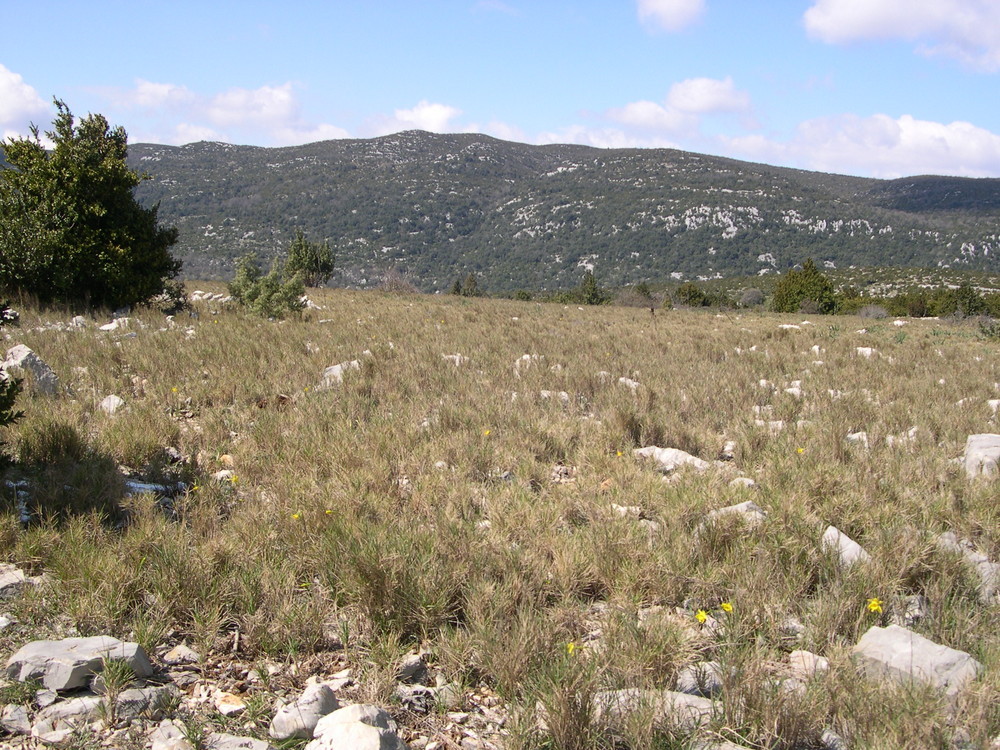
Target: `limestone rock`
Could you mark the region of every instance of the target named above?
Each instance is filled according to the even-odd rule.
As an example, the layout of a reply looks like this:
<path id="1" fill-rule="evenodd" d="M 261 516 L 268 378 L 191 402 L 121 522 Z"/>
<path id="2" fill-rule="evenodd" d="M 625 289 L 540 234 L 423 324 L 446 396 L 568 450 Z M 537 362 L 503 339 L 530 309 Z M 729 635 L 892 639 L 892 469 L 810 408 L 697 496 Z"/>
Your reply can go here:
<path id="1" fill-rule="evenodd" d="M 789 667 L 793 677 L 804 682 L 817 676 L 829 670 L 829 662 L 826 658 L 804 650 L 794 650 L 789 655 Z"/>
<path id="2" fill-rule="evenodd" d="M 243 737 L 222 733 L 212 733 L 205 738 L 203 745 L 205 750 L 273 750 L 273 746 L 264 741 L 248 737 Z"/>
<path id="3" fill-rule="evenodd" d="M 397 735 L 397 725 L 385 711 L 373 705 L 355 704 L 335 711 L 321 718 L 314 730 L 315 739 L 306 746 L 306 750 L 338 750 L 349 747 L 355 750 L 406 750 L 407 746 Z"/>
<path id="4" fill-rule="evenodd" d="M 626 722 L 629 716 L 638 712 L 649 713 L 656 724 L 667 725 L 683 731 L 691 731 L 708 722 L 713 713 L 715 704 L 709 699 L 673 691 L 631 688 L 599 692 L 594 697 L 595 718 L 599 721 L 603 720 L 612 725 L 620 725 Z"/>
<path id="5" fill-rule="evenodd" d="M 995 477 L 998 472 L 998 464 L 1000 464 L 1000 434 L 986 433 L 968 436 L 964 453 L 964 465 L 968 479 L 973 479 L 981 476 L 987 478 Z"/>
<path id="6" fill-rule="evenodd" d="M 857 543 L 832 525 L 827 527 L 822 538 L 822 545 L 824 549 L 832 552 L 837 558 L 842 567 L 848 567 L 860 562 L 866 562 L 870 561 L 870 555 Z"/>
<path id="7" fill-rule="evenodd" d="M 767 516 L 767 512 L 762 508 L 752 501 L 744 501 L 744 502 L 711 511 L 706 515 L 706 523 L 713 523 L 727 517 L 731 517 L 735 516 L 740 518 L 744 521 L 745 525 L 752 528 L 757 526 L 763 522 Z"/>
<path id="8" fill-rule="evenodd" d="M 63 742 L 73 733 L 74 729 L 98 718 L 103 700 L 100 696 L 90 695 L 59 702 L 41 710 L 36 716 L 31 731 L 32 736 L 48 744 L 57 744 Z"/>
<path id="9" fill-rule="evenodd" d="M 426 665 L 423 658 L 420 654 L 408 654 L 402 658 L 397 668 L 396 679 L 401 682 L 406 683 L 421 683 L 427 672 Z"/>
<path id="10" fill-rule="evenodd" d="M 59 390 L 59 379 L 49 366 L 29 348 L 22 344 L 13 347 L 6 352 L 6 357 L 0 365 L 0 371 L 14 375 L 18 375 L 19 371 L 29 372 L 33 378 L 35 386 L 38 390 L 47 395 L 56 395 Z"/>
<path id="11" fill-rule="evenodd" d="M 284 740 L 293 738 L 312 739 L 315 727 L 321 718 L 337 710 L 340 706 L 332 690 L 326 684 L 316 684 L 306 688 L 297 700 L 280 708 L 270 723 L 269 734 L 273 739 Z"/>
<path id="12" fill-rule="evenodd" d="M 692 455 L 682 450 L 674 448 L 662 448 L 654 446 L 650 446 L 633 450 L 634 455 L 641 458 L 651 458 L 657 462 L 661 471 L 669 473 L 683 466 L 690 466 L 699 471 L 704 471 L 710 467 L 709 462 Z"/>
<path id="13" fill-rule="evenodd" d="M 342 383 L 346 372 L 353 370 L 360 370 L 360 360 L 352 360 L 336 364 L 327 368 L 323 371 L 322 378 L 319 389 L 327 389 Z"/>
<path id="14" fill-rule="evenodd" d="M 936 643 L 899 625 L 890 625 L 884 628 L 874 625 L 861 638 L 852 651 L 852 657 L 861 670 L 870 677 L 883 676 L 898 682 L 915 681 L 927 684 L 942 690 L 949 695 L 954 695 L 982 671 L 984 666 L 967 653 Z"/>
<path id="15" fill-rule="evenodd" d="M 18 595 L 28 583 L 28 578 L 24 572 L 14 566 L 0 564 L 0 598 L 9 598 Z"/>
<path id="16" fill-rule="evenodd" d="M 711 661 L 690 665 L 680 670 L 675 685 L 676 692 L 705 697 L 712 697 L 721 692 L 723 686 L 721 665 L 717 662 Z"/>
<path id="17" fill-rule="evenodd" d="M 145 652 L 138 643 L 124 642 L 108 636 L 94 636 L 83 638 L 68 638 L 57 641 L 35 641 L 27 644 L 20 649 L 8 660 L 6 668 L 7 676 L 23 682 L 32 678 L 39 679 L 46 688 L 59 691 L 68 690 L 85 686 L 92 675 L 102 671 L 104 659 L 125 659 L 130 665 L 137 677 L 151 676 L 153 669 Z"/>
<path id="18" fill-rule="evenodd" d="M 107 396 L 100 402 L 99 407 L 101 410 L 110 415 L 115 413 L 125 405 L 125 401 L 117 395 L 112 394 Z"/>
<path id="19" fill-rule="evenodd" d="M 0 713 L 0 727 L 13 734 L 17 734 L 26 735 L 31 733 L 31 723 L 29 719 L 28 710 L 25 706 L 13 704 L 6 704 Z"/>
<path id="20" fill-rule="evenodd" d="M 191 742 L 186 739 L 184 726 L 178 721 L 165 719 L 148 734 L 148 739 L 151 744 L 150 750 L 195 750 Z"/>
<path id="21" fill-rule="evenodd" d="M 179 644 L 163 655 L 162 659 L 165 664 L 174 665 L 195 664 L 201 660 L 201 656 L 196 652 L 184 644 Z"/>

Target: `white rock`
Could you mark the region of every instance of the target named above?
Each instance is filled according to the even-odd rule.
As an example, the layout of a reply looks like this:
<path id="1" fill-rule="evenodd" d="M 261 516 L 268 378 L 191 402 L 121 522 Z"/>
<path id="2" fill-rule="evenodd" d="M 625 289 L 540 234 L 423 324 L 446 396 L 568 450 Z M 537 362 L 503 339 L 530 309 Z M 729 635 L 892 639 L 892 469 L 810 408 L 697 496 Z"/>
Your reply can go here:
<path id="1" fill-rule="evenodd" d="M 988 478 L 995 477 L 998 471 L 998 463 L 1000 463 L 1000 434 L 985 433 L 968 436 L 964 454 L 964 465 L 968 479 L 973 479 L 980 476 Z"/>
<path id="2" fill-rule="evenodd" d="M 640 387 L 640 383 L 634 380 L 627 377 L 619 377 L 618 383 L 627 387 L 634 392 Z"/>
<path id="3" fill-rule="evenodd" d="M 710 523 L 730 515 L 736 515 L 742 518 L 747 526 L 752 528 L 757 526 L 765 520 L 767 516 L 767 512 L 755 503 L 749 500 L 744 502 L 714 510 L 708 513 L 706 519 L 706 523 Z"/>
<path id="4" fill-rule="evenodd" d="M 358 359 L 344 362 L 328 367 L 323 371 L 321 382 L 319 388 L 325 389 L 342 383 L 346 372 L 360 369 L 360 361 Z"/>
<path id="5" fill-rule="evenodd" d="M 115 413 L 125 405 L 125 401 L 117 395 L 112 394 L 107 396 L 100 402 L 99 407 L 100 409 L 110 415 Z"/>
<path id="6" fill-rule="evenodd" d="M 332 690 L 326 684 L 316 684 L 306 688 L 295 702 L 282 706 L 276 713 L 269 726 L 269 734 L 273 739 L 284 740 L 293 738 L 312 739 L 315 727 L 321 718 L 337 710 L 340 706 Z"/>
<path id="7" fill-rule="evenodd" d="M 0 365 L 0 371 L 12 376 L 16 376 L 25 371 L 31 374 L 36 388 L 41 392 L 47 395 L 56 395 L 59 390 L 59 382 L 58 378 L 51 368 L 34 352 L 24 344 L 14 346 L 7 351 L 4 361 Z"/>
<path id="8" fill-rule="evenodd" d="M 857 543 L 835 527 L 831 525 L 826 528 L 822 538 L 822 545 L 824 549 L 832 552 L 836 555 L 841 566 L 848 567 L 859 562 L 866 562 L 871 559 L 869 554 Z"/>
<path id="9" fill-rule="evenodd" d="M 866 359 L 870 359 L 877 354 L 876 350 L 871 347 L 857 347 L 856 352 L 858 356 Z"/>
<path id="10" fill-rule="evenodd" d="M 966 653 L 934 642 L 901 626 L 891 625 L 884 628 L 873 625 L 861 638 L 852 651 L 852 657 L 861 670 L 870 677 L 882 676 L 898 682 L 916 681 L 935 687 L 950 695 L 956 694 L 982 671 L 983 665 Z"/>
<path id="11" fill-rule="evenodd" d="M 239 696 L 234 694 L 222 691 L 218 691 L 215 696 L 213 701 L 216 708 L 222 715 L 227 717 L 239 715 L 245 711 L 246 707 L 245 701 Z"/>
<path id="12" fill-rule="evenodd" d="M 789 655 L 789 664 L 793 677 L 803 681 L 807 681 L 812 678 L 829 670 L 829 662 L 826 658 L 804 650 L 794 650 Z"/>
<path id="13" fill-rule="evenodd" d="M 784 420 L 769 420 L 767 421 L 758 419 L 753 423 L 758 427 L 762 427 L 767 429 L 770 434 L 775 435 L 783 431 L 786 426 Z"/>
<path id="14" fill-rule="evenodd" d="M 714 661 L 709 661 L 690 665 L 680 670 L 675 683 L 675 690 L 682 693 L 706 697 L 712 697 L 721 692 L 723 685 L 722 679 L 723 675 L 722 669 L 719 663 Z"/>
<path id="15" fill-rule="evenodd" d="M 396 724 L 386 712 L 376 706 L 356 704 L 338 710 L 321 718 L 314 730 L 315 739 L 306 746 L 306 750 L 385 750 L 406 750 L 406 744 L 398 737 Z"/>
<path id="16" fill-rule="evenodd" d="M 595 718 L 598 722 L 605 721 L 613 725 L 621 726 L 628 723 L 629 717 L 636 714 L 650 715 L 655 724 L 666 725 L 684 731 L 691 731 L 708 722 L 715 711 L 715 705 L 712 700 L 705 698 L 672 691 L 632 688 L 598 692 L 594 697 L 594 709 Z"/>
<path id="17" fill-rule="evenodd" d="M 850 443 L 859 445 L 867 449 L 869 447 L 868 434 L 864 431 L 860 431 L 855 433 L 849 433 L 846 437 L 847 442 Z"/>
<path id="18" fill-rule="evenodd" d="M 90 696 L 73 698 L 53 704 L 36 713 L 31 731 L 32 736 L 47 744 L 60 744 L 70 737 L 76 728 L 98 718 L 103 700 L 100 696 Z"/>
<path id="19" fill-rule="evenodd" d="M 657 462 L 661 471 L 665 473 L 671 472 L 683 466 L 690 466 L 699 471 L 704 471 L 710 467 L 709 463 L 682 450 L 673 448 L 662 448 L 654 446 L 649 446 L 633 450 L 634 456 L 642 458 L 651 458 Z"/>
<path id="20" fill-rule="evenodd" d="M 8 660 L 6 669 L 8 677 L 22 681 L 38 678 L 47 689 L 63 691 L 85 686 L 93 674 L 101 672 L 104 659 L 126 659 L 137 676 L 144 677 L 151 675 L 153 670 L 145 651 L 137 643 L 125 642 L 106 636 L 94 636 L 85 638 L 69 638 L 57 641 L 34 641 L 23 646 Z"/>
<path id="21" fill-rule="evenodd" d="M 199 654 L 184 644 L 179 644 L 164 654 L 162 659 L 165 664 L 172 665 L 194 664 L 200 662 L 201 658 Z"/>
<path id="22" fill-rule="evenodd" d="M 457 353 L 452 355 L 446 354 L 442 355 L 442 358 L 456 367 L 459 367 L 469 362 L 469 358 Z"/>
<path id="23" fill-rule="evenodd" d="M 736 489 L 742 488 L 745 489 L 750 489 L 756 487 L 756 483 L 752 478 L 746 477 L 737 477 L 730 481 L 729 487 Z"/>

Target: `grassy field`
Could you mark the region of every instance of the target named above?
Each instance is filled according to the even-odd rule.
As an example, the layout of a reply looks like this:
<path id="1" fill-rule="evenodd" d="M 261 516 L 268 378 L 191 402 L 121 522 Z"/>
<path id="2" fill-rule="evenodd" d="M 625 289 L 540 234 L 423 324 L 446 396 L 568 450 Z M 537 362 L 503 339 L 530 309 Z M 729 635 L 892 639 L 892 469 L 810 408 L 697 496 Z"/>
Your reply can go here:
<path id="1" fill-rule="evenodd" d="M 26 343 L 54 369 L 71 394 L 56 399 L 26 392 L 18 403 L 27 416 L 4 436 L 19 463 L 8 476 L 32 481 L 31 524 L 22 527 L 11 489 L 3 497 L 0 544 L 4 559 L 48 578 L 44 586 L 4 605 L 21 624 L 0 634 L 3 657 L 32 637 L 100 633 L 138 640 L 153 653 L 179 641 L 253 665 L 269 661 L 299 664 L 288 684 L 350 665 L 363 698 L 395 710 L 408 738 L 435 737 L 437 715 L 412 717 L 398 705 L 394 666 L 407 651 L 423 649 L 432 669 L 470 694 L 490 694 L 506 714 L 503 741 L 508 748 L 689 747 L 685 732 L 636 719 L 612 738 L 597 726 L 587 697 L 607 688 L 672 688 L 679 671 L 694 662 L 717 660 L 724 672 L 720 706 L 705 735 L 756 748 L 811 748 L 831 728 L 855 748 L 952 747 L 956 735 L 984 748 L 1000 731 L 1000 606 L 979 602 L 975 578 L 957 556 L 934 545 L 935 534 L 952 529 L 995 560 L 1000 558 L 1000 505 L 995 484 L 969 481 L 956 463 L 969 433 L 1000 432 L 988 399 L 1000 398 L 1000 342 L 982 339 L 976 326 L 914 319 L 901 326 L 849 317 L 803 317 L 550 305 L 512 301 L 320 290 L 302 320 L 266 321 L 202 303 L 171 321 L 152 311 L 134 315 L 127 330 L 58 329 L 71 316 L 23 309 L 6 347 Z M 931 612 L 913 628 L 937 642 L 971 653 L 986 670 L 954 703 L 924 688 L 886 686 L 859 678 L 848 652 L 871 624 L 887 624 L 913 593 L 928 597 Z M 649 445 L 678 448 L 713 462 L 728 441 L 735 442 L 734 459 L 700 473 L 682 469 L 668 480 L 632 450 Z M 871 553 L 872 563 L 841 569 L 819 541 L 828 523 L 841 529 Z M 798 689 L 782 687 L 792 649 L 807 649 L 830 659 L 831 669 Z M 750 528 L 733 517 L 699 528 L 710 511 L 751 499 L 769 513 L 762 524 Z M 187 484 L 173 500 L 123 495 L 123 472 L 146 481 Z M 340 384 L 319 388 L 326 366 L 357 359 Z M 108 415 L 97 406 L 110 393 L 125 399 L 125 408 Z M 755 480 L 754 489 L 730 485 L 740 475 Z M 886 444 L 916 426 L 915 440 Z M 845 438 L 865 430 L 868 448 Z M 262 701 L 277 687 L 256 685 Z M 795 637 L 790 617 L 805 626 Z"/>

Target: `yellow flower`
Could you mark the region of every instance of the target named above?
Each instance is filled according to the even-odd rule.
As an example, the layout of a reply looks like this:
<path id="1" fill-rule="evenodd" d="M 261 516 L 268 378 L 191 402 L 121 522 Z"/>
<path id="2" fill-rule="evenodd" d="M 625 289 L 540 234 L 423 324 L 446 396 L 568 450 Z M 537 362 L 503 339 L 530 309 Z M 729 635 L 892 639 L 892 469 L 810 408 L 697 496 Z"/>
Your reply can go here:
<path id="1" fill-rule="evenodd" d="M 330 509 L 328 509 L 324 511 L 326 515 L 330 515 L 334 512 Z"/>
<path id="2" fill-rule="evenodd" d="M 171 390 L 172 393 L 176 393 L 178 392 L 178 388 L 176 387 L 172 387 Z"/>
<path id="3" fill-rule="evenodd" d="M 703 624 L 707 621 L 708 617 L 708 613 L 704 610 L 698 610 L 696 614 L 695 613 L 695 618 L 699 623 Z"/>
<path id="4" fill-rule="evenodd" d="M 293 520 L 298 520 L 302 517 L 300 513 L 294 513 L 290 515 Z"/>
<path id="5" fill-rule="evenodd" d="M 490 429 L 486 429 L 483 433 L 484 436 L 488 436 L 491 434 L 491 430 Z"/>
<path id="6" fill-rule="evenodd" d="M 867 605 L 867 610 L 872 613 L 877 614 L 881 614 L 883 611 L 882 605 L 882 601 L 876 597 L 868 598 Z"/>
<path id="7" fill-rule="evenodd" d="M 571 641 L 566 644 L 566 650 L 568 655 L 572 656 L 576 648 L 576 643 Z"/>
<path id="8" fill-rule="evenodd" d="M 805 449 L 802 447 L 800 447 L 796 449 L 796 452 L 799 454 L 805 453 L 804 452 Z"/>
<path id="9" fill-rule="evenodd" d="M 193 492 L 197 492 L 201 489 L 200 485 L 196 484 L 194 484 L 191 488 L 192 493 Z"/>
<path id="10" fill-rule="evenodd" d="M 622 451 L 620 450 L 616 451 L 616 457 L 622 457 L 620 456 L 624 455 Z"/>
<path id="11" fill-rule="evenodd" d="M 733 610 L 733 605 L 729 602 L 721 602 L 720 606 L 723 611 L 730 614 Z"/>
<path id="12" fill-rule="evenodd" d="M 229 477 L 229 481 L 230 483 L 235 485 L 238 481 L 238 476 L 234 474 Z"/>

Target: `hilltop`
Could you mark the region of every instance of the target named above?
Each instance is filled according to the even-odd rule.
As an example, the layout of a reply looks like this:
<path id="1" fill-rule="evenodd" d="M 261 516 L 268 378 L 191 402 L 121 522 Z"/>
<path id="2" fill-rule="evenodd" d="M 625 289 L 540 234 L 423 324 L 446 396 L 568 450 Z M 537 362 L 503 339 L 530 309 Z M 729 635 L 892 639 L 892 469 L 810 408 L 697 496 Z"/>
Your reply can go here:
<path id="1" fill-rule="evenodd" d="M 160 219 L 179 226 L 181 237 L 177 251 L 190 278 L 227 278 L 235 258 L 249 251 L 268 259 L 283 251 L 297 227 L 315 239 L 329 239 L 338 253 L 337 285 L 365 288 L 376 284 L 386 269 L 397 268 L 426 291 L 446 290 L 457 277 L 477 272 L 491 291 L 564 288 L 575 285 L 589 267 L 607 284 L 765 274 L 781 271 L 811 256 L 825 268 L 853 266 L 915 266 L 995 270 L 1000 237 L 1000 180 L 923 176 L 888 181 L 803 171 L 667 149 L 602 149 L 573 145 L 531 146 L 474 134 L 443 135 L 412 131 L 373 139 L 324 141 L 295 147 L 267 148 L 202 142 L 178 147 L 135 143 L 130 148 L 130 163 L 154 176 L 138 189 L 142 203 L 160 203 Z"/>

